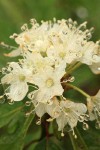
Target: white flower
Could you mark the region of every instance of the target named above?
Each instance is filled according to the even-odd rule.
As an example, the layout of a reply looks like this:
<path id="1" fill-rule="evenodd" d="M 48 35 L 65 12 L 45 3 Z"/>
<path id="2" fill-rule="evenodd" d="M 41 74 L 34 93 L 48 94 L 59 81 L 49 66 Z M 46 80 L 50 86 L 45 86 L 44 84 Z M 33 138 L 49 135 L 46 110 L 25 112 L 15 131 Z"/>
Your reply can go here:
<path id="1" fill-rule="evenodd" d="M 41 73 L 42 70 L 45 70 L 45 68 L 53 65 L 53 63 L 49 58 L 45 57 L 43 57 L 40 53 L 34 52 L 33 53 L 27 52 L 24 56 L 23 62 L 22 63 L 22 67 L 23 65 L 25 69 L 26 66 L 26 68 L 30 68 L 28 69 L 32 71 L 32 74 L 39 73 Z"/>
<path id="2" fill-rule="evenodd" d="M 88 65 L 92 65 L 94 63 L 100 63 L 100 47 L 98 43 L 99 42 L 95 43 L 90 41 L 91 42 L 86 42 L 86 43 L 83 47 L 82 52 L 83 50 L 83 55 L 81 59 L 80 57 L 80 61 L 83 63 L 87 64 Z"/>
<path id="3" fill-rule="evenodd" d="M 80 25 L 78 25 L 76 21 L 72 21 L 71 19 L 66 20 L 62 19 L 63 20 L 58 20 L 54 19 L 53 21 L 41 21 L 41 25 L 37 23 L 33 18 L 30 23 L 33 26 L 29 29 L 26 23 L 21 27 L 22 31 L 19 35 L 14 33 L 14 35 L 10 38 L 14 38 L 17 44 L 18 44 L 18 48 L 8 54 L 4 54 L 11 57 L 21 55 L 22 57 L 18 62 L 14 62 L 10 63 L 7 69 L 1 69 L 4 76 L 1 80 L 1 84 L 8 84 L 8 88 L 5 89 L 5 93 L 8 98 L 12 101 L 22 101 L 27 94 L 29 90 L 29 86 L 33 87 L 32 92 L 28 93 L 28 97 L 34 105 L 34 111 L 40 119 L 38 122 L 38 125 L 41 121 L 41 117 L 46 113 L 51 117 L 46 121 L 52 121 L 55 119 L 58 125 L 58 130 L 62 132 L 64 128 L 67 124 L 73 130 L 79 120 L 81 122 L 85 125 L 84 120 L 86 121 L 85 116 L 87 109 L 85 105 L 81 103 L 75 103 L 69 100 L 65 100 L 62 93 L 66 91 L 65 87 L 61 85 L 65 82 L 72 82 L 74 78 L 70 78 L 68 74 L 75 69 L 78 65 L 79 61 L 86 64 L 91 68 L 94 73 L 100 73 L 100 47 L 99 42 L 95 43 L 89 40 L 91 37 L 91 33 L 92 29 L 86 29 L 86 22 Z M 100 92 L 96 96 L 91 98 L 90 101 L 88 98 L 88 104 L 87 104 L 90 117 L 90 120 L 98 119 L 100 114 L 100 96 Z"/>
<path id="4" fill-rule="evenodd" d="M 4 84 L 10 84 L 6 90 L 5 91 L 5 92 L 9 99 L 10 97 L 11 101 L 19 101 L 23 99 L 26 95 L 28 91 L 28 87 L 27 82 L 30 81 L 30 77 L 28 73 L 23 70 L 18 63 L 12 62 L 11 64 L 10 62 L 8 69 L 9 73 L 4 76 L 1 80 L 1 83 Z"/>
<path id="5" fill-rule="evenodd" d="M 21 55 L 21 50 L 22 49 L 18 48 L 14 50 L 9 53 L 5 53 L 4 55 L 8 57 L 16 57 L 20 55 Z"/>
<path id="6" fill-rule="evenodd" d="M 56 97 L 55 97 L 51 99 L 51 104 L 38 102 L 39 101 L 32 100 L 32 102 L 34 105 L 35 109 L 34 110 L 37 115 L 37 116 L 41 118 L 45 113 L 48 113 L 52 119 L 51 120 L 51 121 L 56 118 L 59 114 L 60 109 L 59 104 L 59 102 Z M 50 120 L 49 118 L 48 120 Z M 35 95 L 36 97 L 36 94 Z"/>
<path id="7" fill-rule="evenodd" d="M 60 131 L 62 130 L 63 132 L 64 127 L 67 125 L 69 125 L 72 130 L 75 126 L 76 126 L 78 121 L 80 121 L 80 117 L 86 113 L 87 109 L 85 105 L 81 103 L 75 103 L 71 101 L 67 100 L 63 101 L 61 101 L 60 104 L 61 110 L 62 110 L 58 118 L 56 118 L 56 119 L 58 126 L 58 130 Z"/>
<path id="8" fill-rule="evenodd" d="M 11 37 L 15 37 L 15 40 L 19 46 L 23 54 L 27 52 L 27 51 L 36 52 L 37 52 L 43 55 L 43 54 L 47 55 L 47 57 L 58 62 L 59 64 L 59 61 L 64 60 L 65 62 L 70 64 L 71 62 L 75 61 L 79 61 L 79 58 L 81 61 L 85 62 L 84 61 L 84 57 L 81 59 L 81 58 L 84 54 L 84 50 L 85 52 L 87 47 L 86 45 L 84 49 L 83 47 L 86 43 L 91 37 L 91 28 L 90 30 L 86 30 L 86 22 L 78 26 L 76 21 L 72 21 L 71 19 L 65 20 L 64 19 L 56 21 L 55 19 L 52 21 L 42 21 L 40 25 L 35 21 L 37 20 L 32 19 L 31 22 L 32 27 L 29 30 L 27 24 L 24 24 L 22 27 L 22 33 L 18 35 L 15 34 Z M 94 59 L 97 60 L 97 58 Z"/>
<path id="9" fill-rule="evenodd" d="M 63 76 L 64 76 L 65 72 L 65 64 L 63 64 L 61 68 L 61 66 L 57 68 L 54 69 L 50 67 L 44 68 L 46 69 L 40 72 L 42 73 L 38 73 L 35 75 L 33 77 L 34 84 L 38 86 L 39 88 L 38 93 L 36 97 L 36 99 L 38 102 L 42 102 L 45 103 L 51 100 L 51 98 L 55 97 L 53 96 L 58 96 L 62 95 L 64 90 L 63 89 L 61 85 L 61 82 L 60 81 Z"/>
<path id="10" fill-rule="evenodd" d="M 99 122 L 100 124 L 100 89 L 96 95 L 92 97 L 87 99 L 87 106 L 89 113 L 90 119 L 91 121 L 96 119 L 98 123 Z"/>
<path id="11" fill-rule="evenodd" d="M 55 97 L 54 96 L 51 100 L 51 104 L 47 104 L 46 108 L 46 112 L 50 115 L 51 118 L 48 119 L 48 121 L 52 121 L 58 117 L 61 111 L 60 108 L 59 104 L 60 104 L 58 99 Z"/>

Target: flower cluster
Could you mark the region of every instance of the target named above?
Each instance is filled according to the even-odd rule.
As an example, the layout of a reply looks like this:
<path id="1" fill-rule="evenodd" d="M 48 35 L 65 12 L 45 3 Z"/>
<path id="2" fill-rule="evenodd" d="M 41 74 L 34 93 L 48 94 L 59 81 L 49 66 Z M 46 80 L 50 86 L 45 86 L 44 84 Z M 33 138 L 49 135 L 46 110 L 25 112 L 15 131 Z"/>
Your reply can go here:
<path id="1" fill-rule="evenodd" d="M 7 68 L 3 68 L 2 72 L 4 75 L 1 80 L 2 85 L 6 84 L 9 86 L 5 90 L 5 94 L 11 102 L 16 101 L 22 101 L 27 94 L 34 107 L 34 111 L 40 118 L 38 125 L 41 121 L 41 117 L 46 113 L 48 113 L 50 117 L 47 121 L 51 121 L 55 119 L 58 125 L 58 130 L 63 132 L 64 126 L 68 125 L 72 131 L 76 125 L 77 125 L 78 121 L 83 123 L 86 127 L 87 125 L 85 121 L 87 121 L 86 116 L 87 108 L 85 104 L 81 103 L 76 103 L 71 100 L 67 99 L 63 96 L 65 89 L 62 83 L 73 82 L 73 77 L 67 76 L 73 66 L 83 63 L 89 65 L 93 72 L 98 73 L 100 72 L 100 65 L 99 67 L 100 59 L 100 47 L 99 42 L 95 43 L 89 40 L 91 36 L 93 29 L 91 28 L 90 30 L 86 29 L 86 22 L 80 25 L 78 25 L 76 21 L 72 21 L 71 19 L 65 20 L 64 19 L 56 21 L 56 18 L 52 21 L 42 21 L 39 26 L 35 19 L 31 19 L 31 23 L 32 27 L 29 29 L 26 23 L 21 27 L 22 33 L 18 35 L 14 33 L 10 38 L 14 38 L 17 44 L 18 44 L 18 48 L 6 55 L 10 57 L 14 57 L 20 55 L 23 57 L 17 62 L 10 62 Z M 32 86 L 33 90 L 30 93 L 29 87 Z M 100 107 L 97 108 L 100 110 Z"/>

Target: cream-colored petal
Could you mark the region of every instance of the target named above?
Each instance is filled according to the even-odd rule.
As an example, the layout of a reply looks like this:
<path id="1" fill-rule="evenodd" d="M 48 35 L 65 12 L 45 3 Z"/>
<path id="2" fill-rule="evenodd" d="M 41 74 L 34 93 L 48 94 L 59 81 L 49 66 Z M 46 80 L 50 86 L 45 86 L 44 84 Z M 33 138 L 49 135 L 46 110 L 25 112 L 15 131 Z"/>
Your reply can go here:
<path id="1" fill-rule="evenodd" d="M 17 82 L 13 83 L 10 87 L 9 96 L 10 96 L 12 100 L 16 101 L 20 101 L 23 100 L 26 95 L 28 91 L 28 87 L 27 83 L 21 82 Z"/>
<path id="2" fill-rule="evenodd" d="M 46 112 L 46 107 L 45 109 L 46 105 L 47 104 L 39 103 L 37 107 L 36 106 L 35 111 L 37 115 L 37 116 L 42 117 Z"/>
<path id="3" fill-rule="evenodd" d="M 13 78 L 13 74 L 12 73 L 8 73 L 10 74 L 7 74 L 3 77 L 1 79 L 1 83 L 4 84 L 10 84 L 12 82 Z"/>
<path id="4" fill-rule="evenodd" d="M 67 125 L 68 121 L 67 117 L 62 113 L 57 119 L 56 117 L 56 121 L 58 125 L 58 131 L 60 131 L 64 129 L 65 125 Z"/>
<path id="5" fill-rule="evenodd" d="M 96 63 L 94 64 L 89 66 L 93 73 L 96 74 L 100 74 L 100 63 Z"/>

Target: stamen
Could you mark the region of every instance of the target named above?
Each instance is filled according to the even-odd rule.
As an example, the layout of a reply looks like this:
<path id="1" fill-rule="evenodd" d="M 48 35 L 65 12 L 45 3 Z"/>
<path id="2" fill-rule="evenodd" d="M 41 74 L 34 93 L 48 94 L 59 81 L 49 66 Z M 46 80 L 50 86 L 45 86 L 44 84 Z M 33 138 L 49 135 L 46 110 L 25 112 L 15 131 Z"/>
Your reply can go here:
<path id="1" fill-rule="evenodd" d="M 47 119 L 48 122 L 52 122 L 54 119 L 55 118 L 51 118 Z"/>
<path id="2" fill-rule="evenodd" d="M 72 129 L 72 133 L 75 139 L 77 139 L 77 135 L 75 133 L 74 129 Z"/>
<path id="3" fill-rule="evenodd" d="M 37 125 L 41 125 L 41 118 L 39 118 L 36 123 Z"/>
<path id="4" fill-rule="evenodd" d="M 64 137 L 64 133 L 62 129 L 61 136 Z"/>

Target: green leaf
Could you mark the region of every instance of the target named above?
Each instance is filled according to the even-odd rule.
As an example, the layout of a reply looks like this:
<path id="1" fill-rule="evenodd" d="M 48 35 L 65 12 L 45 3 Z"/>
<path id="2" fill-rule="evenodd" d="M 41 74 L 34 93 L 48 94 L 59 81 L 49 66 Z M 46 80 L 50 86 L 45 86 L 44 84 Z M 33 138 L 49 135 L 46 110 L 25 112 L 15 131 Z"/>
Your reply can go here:
<path id="1" fill-rule="evenodd" d="M 72 132 L 69 132 L 69 134 L 73 147 L 74 150 L 88 150 L 88 149 L 84 141 L 77 128 L 75 130 L 75 135 L 76 133 L 77 137 L 76 139 L 73 135 Z"/>
<path id="2" fill-rule="evenodd" d="M 90 150 L 99 150 L 100 148 L 100 130 L 96 129 L 95 128 L 95 122 L 90 122 L 89 125 L 89 129 L 86 131 L 82 131 L 82 130 L 80 127 L 79 129 L 83 138 L 87 145 L 89 149 Z"/>
<path id="3" fill-rule="evenodd" d="M 61 141 L 59 141 L 54 137 L 50 137 L 52 138 L 45 138 L 38 143 L 34 149 L 35 150 L 64 150 L 60 142 Z"/>
<path id="4" fill-rule="evenodd" d="M 2 105 L 1 104 L 0 115 L 0 125 L 1 127 L 7 124 L 8 124 L 8 129 L 6 126 L 2 128 L 2 132 L 0 138 L 0 147 L 1 147 L 5 150 L 9 150 L 7 149 L 14 150 L 22 150 L 24 145 L 24 140 L 27 133 L 29 127 L 34 117 L 34 115 L 30 115 L 30 116 L 26 118 L 24 114 L 20 111 L 23 107 L 24 106 L 19 106 L 19 104 L 14 106 L 10 106 L 6 104 Z M 4 110 L 4 114 L 3 112 Z"/>
<path id="5" fill-rule="evenodd" d="M 11 106 L 8 104 L 1 104 L 0 107 L 0 128 L 7 124 L 15 117 L 16 118 L 18 113 L 19 113 L 22 108 L 23 107 L 19 105 L 21 104 L 19 104 L 15 106 Z"/>
<path id="6" fill-rule="evenodd" d="M 30 115 L 25 121 L 22 128 L 20 135 L 21 141 L 20 140 L 21 143 L 20 150 L 22 150 L 24 146 L 24 140 L 30 125 L 34 117 L 34 115 Z"/>

